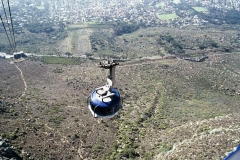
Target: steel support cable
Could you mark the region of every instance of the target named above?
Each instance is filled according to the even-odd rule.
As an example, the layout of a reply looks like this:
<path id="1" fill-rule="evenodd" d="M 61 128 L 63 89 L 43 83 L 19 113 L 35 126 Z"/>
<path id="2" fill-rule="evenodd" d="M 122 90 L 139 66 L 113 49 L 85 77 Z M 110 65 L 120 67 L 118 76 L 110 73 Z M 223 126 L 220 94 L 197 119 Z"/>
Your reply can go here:
<path id="1" fill-rule="evenodd" d="M 6 28 L 2 19 L 1 15 L 0 14 L 0 18 L 2 22 L 2 24 L 4 28 L 6 34 L 11 47 L 14 52 L 14 49 L 10 41 L 8 34 L 6 30 Z"/>
<path id="2" fill-rule="evenodd" d="M 14 51 L 16 52 L 16 45 L 15 36 L 14 29 L 12 21 L 12 16 L 10 6 L 9 0 L 8 1 L 8 5 L 9 11 L 11 22 L 13 34 L 15 47 L 14 48 L 15 50 Z"/>
<path id="3" fill-rule="evenodd" d="M 4 11 L 5 15 L 5 19 L 7 20 L 8 27 L 11 37 L 10 35 L 11 43 L 14 44 L 13 37 L 9 24 L 9 20 L 8 20 L 5 8 L 3 1 L 4 0 L 0 0 L 2 1 L 2 7 Z"/>

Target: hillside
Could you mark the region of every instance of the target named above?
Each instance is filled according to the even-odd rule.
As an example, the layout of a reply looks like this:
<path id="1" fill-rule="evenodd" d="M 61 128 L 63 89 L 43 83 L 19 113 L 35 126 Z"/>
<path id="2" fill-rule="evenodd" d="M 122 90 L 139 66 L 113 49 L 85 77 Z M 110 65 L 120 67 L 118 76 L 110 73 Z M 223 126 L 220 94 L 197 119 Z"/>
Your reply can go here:
<path id="1" fill-rule="evenodd" d="M 96 67 L 96 63 L 88 61 L 78 65 L 45 64 L 40 61 L 26 60 L 12 65 L 6 60 L 1 60 L 0 71 L 1 75 L 0 80 L 0 137 L 9 139 L 11 145 L 16 146 L 15 151 L 25 159 L 124 159 L 124 157 L 128 159 L 221 159 L 236 146 L 240 143 L 239 132 L 240 92 L 239 77 L 240 69 L 239 64 L 240 56 L 237 52 L 222 54 L 211 54 L 205 62 L 198 63 L 177 59 L 164 59 L 156 61 L 139 61 L 132 63 L 122 62 L 116 72 L 117 81 L 116 85 L 124 99 L 123 109 L 114 118 L 103 120 L 93 118 L 87 107 L 87 99 L 93 89 L 105 84 L 108 72 Z"/>

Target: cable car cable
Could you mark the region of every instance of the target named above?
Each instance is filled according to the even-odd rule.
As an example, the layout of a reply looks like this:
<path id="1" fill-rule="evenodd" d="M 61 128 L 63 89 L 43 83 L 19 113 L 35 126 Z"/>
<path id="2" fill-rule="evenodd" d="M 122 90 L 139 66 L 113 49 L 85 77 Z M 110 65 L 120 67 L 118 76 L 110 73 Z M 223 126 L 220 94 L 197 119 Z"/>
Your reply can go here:
<path id="1" fill-rule="evenodd" d="M 12 21 L 12 16 L 10 6 L 9 0 L 8 1 L 8 5 L 9 11 L 11 22 L 13 34 L 15 47 L 15 52 L 16 50 L 16 45 L 15 36 L 14 29 Z"/>
<path id="2" fill-rule="evenodd" d="M 9 22 L 6 12 L 3 0 L 1 0 L 2 2 L 2 7 L 4 11 L 5 17 L 6 21 L 7 19 L 8 29 L 9 31 L 11 36 L 10 37 L 12 45 L 14 43 L 13 38 L 13 37 L 9 24 Z"/>
<path id="3" fill-rule="evenodd" d="M 1 15 L 0 14 L 0 18 L 2 22 L 2 24 L 4 28 L 6 34 L 11 47 L 14 52 L 14 49 L 10 41 L 8 34 L 6 30 L 6 28 L 2 19 Z"/>

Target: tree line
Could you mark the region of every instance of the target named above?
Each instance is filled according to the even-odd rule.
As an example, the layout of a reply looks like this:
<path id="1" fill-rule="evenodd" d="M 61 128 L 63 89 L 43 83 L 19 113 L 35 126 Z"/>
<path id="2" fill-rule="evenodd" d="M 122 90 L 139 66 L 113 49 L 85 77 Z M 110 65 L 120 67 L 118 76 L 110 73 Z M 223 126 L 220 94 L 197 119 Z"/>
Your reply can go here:
<path id="1" fill-rule="evenodd" d="M 184 50 L 182 45 L 170 35 L 160 35 L 158 39 L 157 40 L 158 45 L 164 46 L 164 50 L 171 54 L 184 54 L 185 52 L 185 50 Z"/>
<path id="2" fill-rule="evenodd" d="M 112 27 L 114 31 L 115 35 L 120 36 L 124 34 L 132 33 L 132 32 L 136 31 L 140 28 L 138 24 L 136 23 L 120 22 L 115 22 L 117 23 L 113 23 L 112 26 Z"/>
<path id="3" fill-rule="evenodd" d="M 33 23 L 25 24 L 25 28 L 31 32 L 34 33 L 43 33 L 41 32 L 49 33 L 54 31 L 53 26 L 55 25 L 52 23 L 41 23 L 35 22 L 37 23 Z"/>
<path id="4" fill-rule="evenodd" d="M 180 12 L 183 11 L 183 10 L 189 13 L 188 11 L 191 11 L 191 16 L 198 15 L 198 17 L 207 21 L 212 24 L 220 25 L 225 23 L 228 24 L 240 24 L 240 11 L 236 10 L 237 9 L 226 10 L 215 8 L 208 8 L 209 12 L 207 13 L 195 11 L 192 7 L 193 7 L 193 5 L 186 4 L 184 3 L 180 3 L 175 6 L 179 9 L 176 12 L 176 14 L 180 17 L 186 17 L 185 12 Z M 199 3 L 198 6 L 201 6 Z"/>
<path id="5" fill-rule="evenodd" d="M 236 10 L 233 9 L 226 12 L 223 12 L 222 10 L 214 8 L 212 8 L 211 10 L 210 8 L 209 14 L 205 14 L 201 12 L 198 12 L 199 17 L 211 23 L 216 24 L 225 24 L 223 23 L 230 24 L 240 24 L 240 12 Z"/>

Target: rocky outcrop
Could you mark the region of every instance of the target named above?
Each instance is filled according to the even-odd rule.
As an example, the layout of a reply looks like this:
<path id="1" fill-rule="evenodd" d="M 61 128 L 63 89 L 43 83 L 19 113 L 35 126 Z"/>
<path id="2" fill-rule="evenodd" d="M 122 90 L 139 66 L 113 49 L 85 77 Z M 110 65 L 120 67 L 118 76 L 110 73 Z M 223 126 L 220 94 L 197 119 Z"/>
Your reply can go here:
<path id="1" fill-rule="evenodd" d="M 0 136 L 0 158 L 4 160 L 9 160 L 7 159 L 14 160 L 20 160 L 24 159 L 22 158 L 14 151 L 15 149 L 15 147 L 9 145 L 9 143 L 7 139 L 2 139 Z"/>

